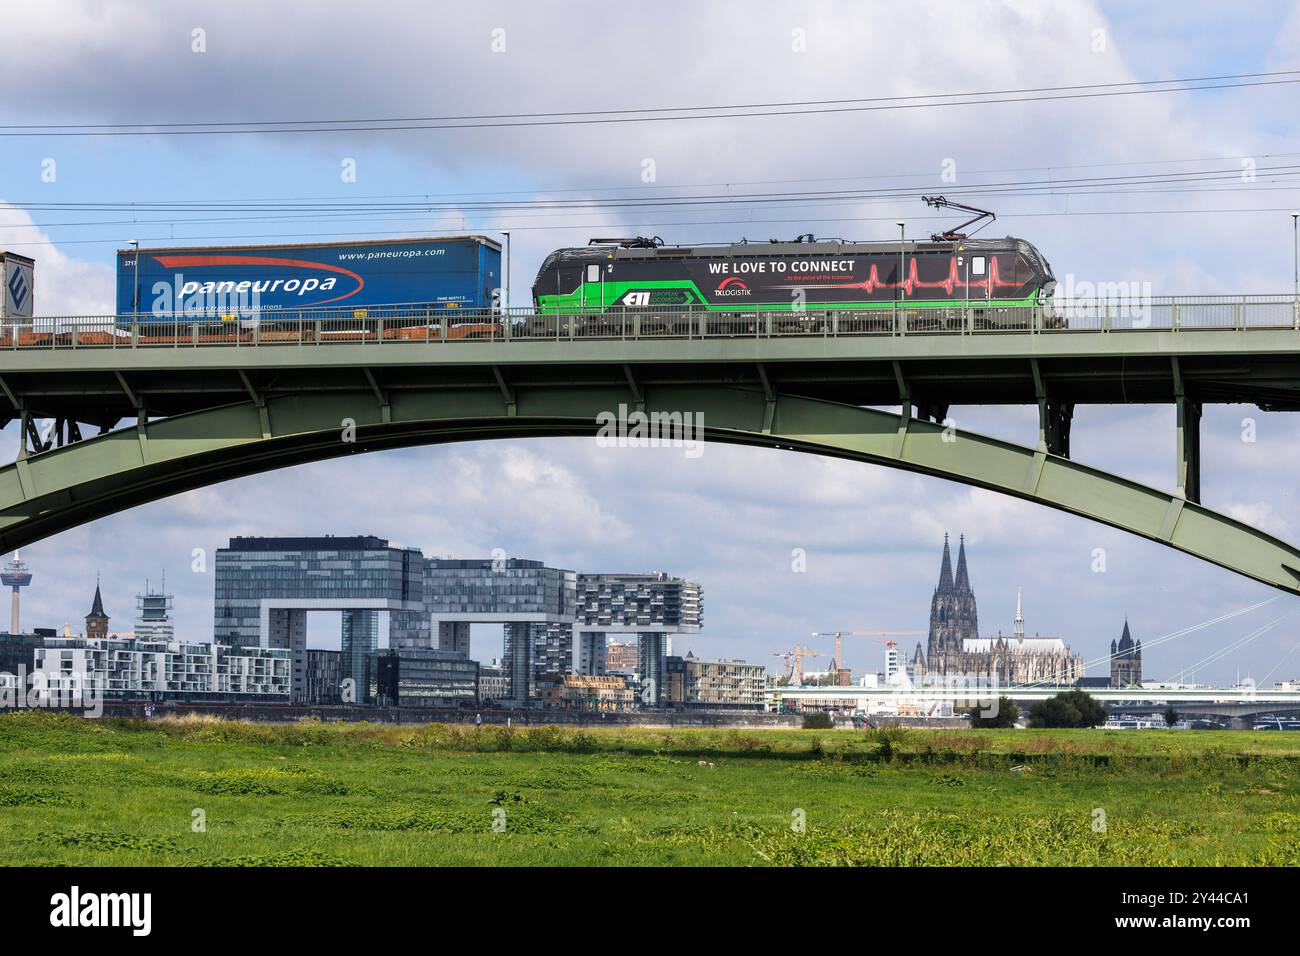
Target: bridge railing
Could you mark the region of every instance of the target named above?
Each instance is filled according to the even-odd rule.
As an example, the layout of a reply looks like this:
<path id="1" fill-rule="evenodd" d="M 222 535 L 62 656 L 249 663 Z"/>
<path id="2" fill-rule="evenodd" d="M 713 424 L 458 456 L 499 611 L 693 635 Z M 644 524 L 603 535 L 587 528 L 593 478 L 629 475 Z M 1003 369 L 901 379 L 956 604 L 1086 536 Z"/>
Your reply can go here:
<path id="1" fill-rule="evenodd" d="M 1109 333 L 1156 329 L 1192 332 L 1203 329 L 1300 329 L 1300 302 L 1292 295 L 1186 296 L 1149 298 L 1058 299 L 1045 306 L 992 307 L 974 304 L 922 305 L 905 301 L 880 307 L 789 310 L 716 311 L 690 307 L 576 311 L 561 314 L 524 309 L 477 311 L 425 305 L 402 304 L 362 309 L 316 309 L 171 316 L 137 315 L 44 317 L 0 322 L 0 349 L 178 348 L 212 346 L 315 346 L 343 343 L 401 344 L 410 342 L 631 340 L 942 335 Z"/>

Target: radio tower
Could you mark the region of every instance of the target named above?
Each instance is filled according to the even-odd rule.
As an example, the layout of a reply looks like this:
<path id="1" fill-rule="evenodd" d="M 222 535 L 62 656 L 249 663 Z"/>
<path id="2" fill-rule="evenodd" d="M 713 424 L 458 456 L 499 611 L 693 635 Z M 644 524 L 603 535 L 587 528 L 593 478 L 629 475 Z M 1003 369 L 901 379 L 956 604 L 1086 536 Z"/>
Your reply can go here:
<path id="1" fill-rule="evenodd" d="M 20 634 L 20 589 L 30 585 L 32 580 L 32 574 L 26 565 L 21 562 L 18 551 L 15 551 L 11 560 L 4 567 L 4 571 L 0 573 L 0 584 L 12 588 L 11 621 L 10 634 Z"/>

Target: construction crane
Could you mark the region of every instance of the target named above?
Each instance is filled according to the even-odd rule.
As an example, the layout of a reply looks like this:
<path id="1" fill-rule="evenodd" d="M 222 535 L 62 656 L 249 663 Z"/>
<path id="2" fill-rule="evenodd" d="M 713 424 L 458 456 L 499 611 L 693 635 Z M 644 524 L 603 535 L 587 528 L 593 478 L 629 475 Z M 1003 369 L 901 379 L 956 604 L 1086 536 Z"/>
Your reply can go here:
<path id="1" fill-rule="evenodd" d="M 783 657 L 787 667 L 785 676 L 788 681 L 794 675 L 796 685 L 802 685 L 802 658 L 807 657 L 817 657 L 821 655 L 817 652 L 806 651 L 801 644 L 796 644 L 795 650 L 791 652 L 773 652 L 773 656 Z"/>
<path id="2" fill-rule="evenodd" d="M 842 681 L 847 683 L 849 671 L 844 665 L 844 660 L 842 648 L 842 638 L 847 637 L 864 637 L 887 638 L 922 635 L 927 632 L 914 630 L 910 631 L 877 631 L 866 630 L 858 631 L 813 632 L 813 638 L 830 637 L 835 637 L 835 656 L 833 670 L 837 685 L 843 686 Z"/>

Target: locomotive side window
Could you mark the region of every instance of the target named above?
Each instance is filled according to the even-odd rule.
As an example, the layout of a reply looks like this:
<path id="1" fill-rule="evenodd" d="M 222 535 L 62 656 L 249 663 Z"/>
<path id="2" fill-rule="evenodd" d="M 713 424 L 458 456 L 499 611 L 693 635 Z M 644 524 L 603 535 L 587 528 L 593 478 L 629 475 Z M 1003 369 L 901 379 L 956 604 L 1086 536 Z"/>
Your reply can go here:
<path id="1" fill-rule="evenodd" d="M 971 260 L 971 271 L 974 276 L 982 276 L 985 274 L 986 260 L 984 256 L 974 256 Z"/>
<path id="2" fill-rule="evenodd" d="M 596 283 L 600 281 L 600 268 L 598 264 L 591 264 L 587 266 L 587 282 Z"/>

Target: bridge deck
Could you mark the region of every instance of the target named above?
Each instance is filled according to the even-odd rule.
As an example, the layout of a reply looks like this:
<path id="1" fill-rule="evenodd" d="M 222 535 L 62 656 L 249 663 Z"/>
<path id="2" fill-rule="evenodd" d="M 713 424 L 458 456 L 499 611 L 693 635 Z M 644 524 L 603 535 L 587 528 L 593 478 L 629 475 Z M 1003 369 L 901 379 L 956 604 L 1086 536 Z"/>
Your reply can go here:
<path id="1" fill-rule="evenodd" d="M 669 385 L 692 383 L 738 384 L 859 405 L 898 405 L 905 387 L 912 404 L 942 407 L 967 404 L 1033 404 L 1042 397 L 1073 404 L 1171 403 L 1180 392 L 1198 402 L 1251 403 L 1267 410 L 1300 410 L 1300 328 L 1237 323 L 1139 327 L 1002 330 L 913 331 L 903 322 L 884 333 L 848 332 L 824 316 L 798 331 L 783 331 L 762 317 L 753 335 L 704 325 L 704 334 L 622 334 L 571 336 L 503 335 L 491 324 L 492 338 L 440 338 L 445 326 L 423 327 L 424 340 L 391 336 L 399 319 L 336 320 L 334 329 L 299 319 L 292 337 L 276 339 L 269 328 L 229 329 L 226 339 L 206 342 L 200 321 L 175 325 L 170 334 L 144 335 L 140 324 L 122 335 L 91 337 L 83 321 L 37 320 L 58 331 L 22 346 L 15 335 L 0 340 L 0 380 L 13 418 L 22 406 L 33 416 L 99 423 L 133 416 L 142 402 L 151 415 L 172 415 L 246 398 L 252 389 L 262 394 L 338 390 L 372 382 L 386 390 L 427 387 L 435 381 L 458 387 L 500 388 L 501 382 L 531 387 L 622 384 Z"/>

